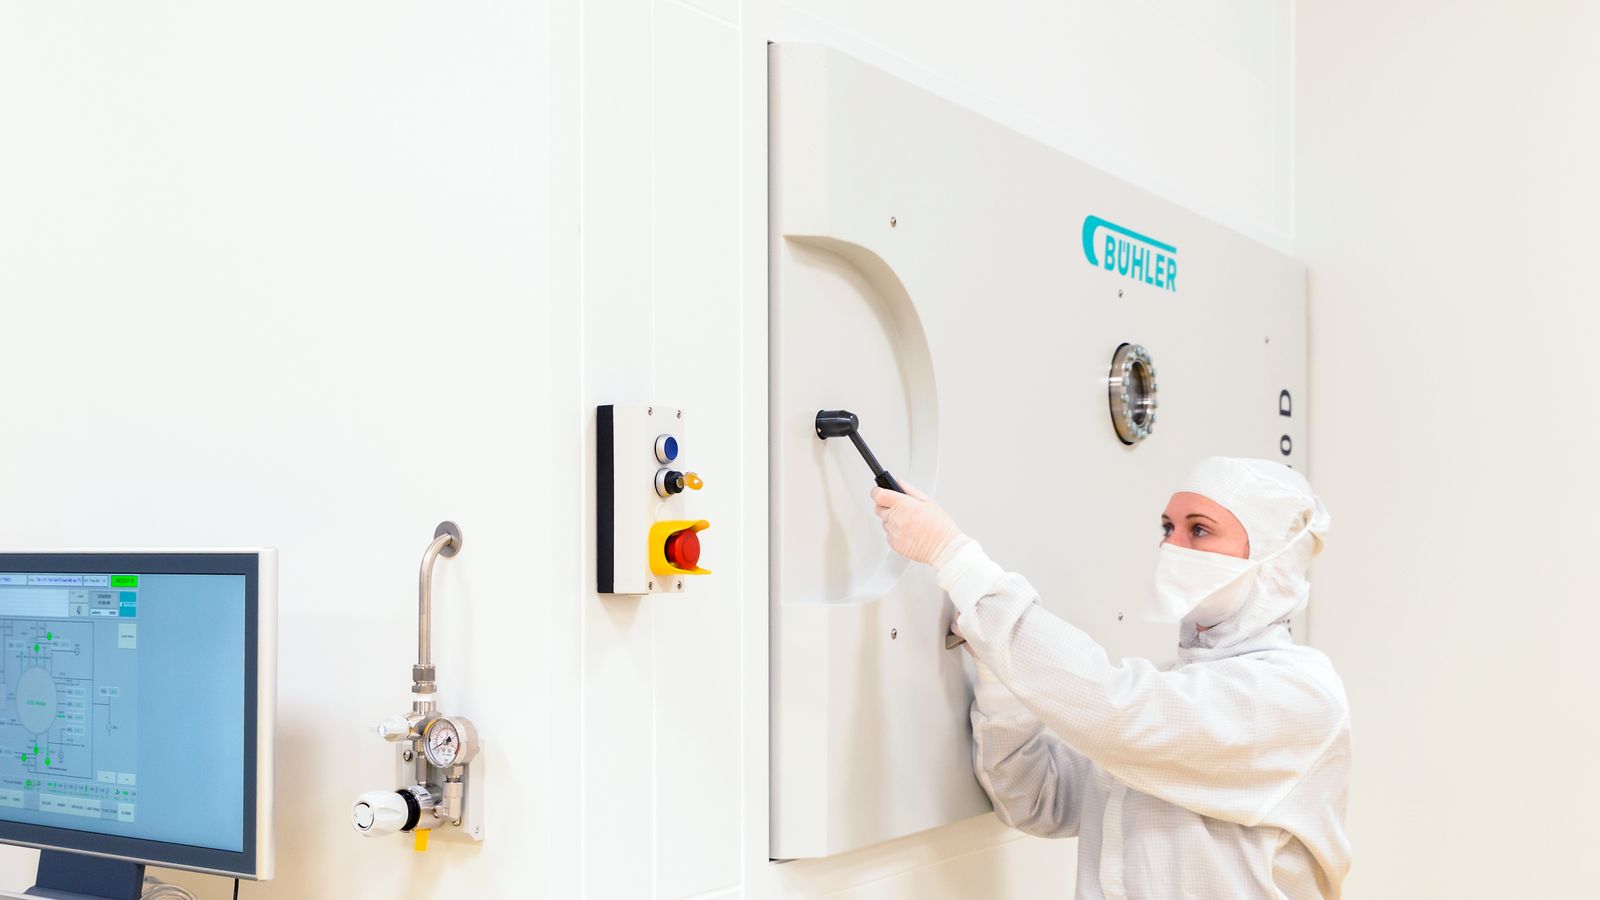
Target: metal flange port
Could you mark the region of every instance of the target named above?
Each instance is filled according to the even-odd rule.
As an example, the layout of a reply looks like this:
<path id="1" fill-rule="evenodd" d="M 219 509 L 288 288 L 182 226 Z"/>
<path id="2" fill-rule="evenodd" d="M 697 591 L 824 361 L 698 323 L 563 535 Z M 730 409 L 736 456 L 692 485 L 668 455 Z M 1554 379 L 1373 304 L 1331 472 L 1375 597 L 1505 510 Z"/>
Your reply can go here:
<path id="1" fill-rule="evenodd" d="M 1143 346 L 1124 342 L 1116 349 L 1108 379 L 1108 390 L 1112 422 L 1119 440 L 1126 445 L 1134 445 L 1148 438 L 1152 433 L 1156 419 L 1157 393 L 1156 369 L 1149 353 Z"/>

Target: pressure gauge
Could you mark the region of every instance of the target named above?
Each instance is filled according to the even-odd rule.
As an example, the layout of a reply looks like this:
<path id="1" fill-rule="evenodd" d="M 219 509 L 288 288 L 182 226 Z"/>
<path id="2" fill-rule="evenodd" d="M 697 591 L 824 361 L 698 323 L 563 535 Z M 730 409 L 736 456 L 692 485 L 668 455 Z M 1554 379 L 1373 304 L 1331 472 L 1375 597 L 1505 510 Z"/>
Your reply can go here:
<path id="1" fill-rule="evenodd" d="M 429 763 L 438 768 L 446 769 L 468 763 L 477 752 L 478 742 L 475 729 L 469 720 L 457 717 L 453 718 L 441 717 L 433 720 L 425 727 L 423 734 L 425 755 Z"/>
<path id="2" fill-rule="evenodd" d="M 1157 395 L 1156 371 L 1148 351 L 1141 345 L 1123 343 L 1115 351 L 1108 382 L 1111 417 L 1118 437 L 1124 444 L 1133 445 L 1149 437 L 1156 419 Z"/>

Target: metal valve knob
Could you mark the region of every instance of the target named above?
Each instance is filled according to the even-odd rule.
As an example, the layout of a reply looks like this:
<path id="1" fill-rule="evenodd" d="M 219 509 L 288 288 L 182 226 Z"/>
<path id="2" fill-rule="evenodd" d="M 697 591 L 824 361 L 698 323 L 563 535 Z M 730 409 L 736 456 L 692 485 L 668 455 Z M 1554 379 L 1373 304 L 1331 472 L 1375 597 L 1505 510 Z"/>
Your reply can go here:
<path id="1" fill-rule="evenodd" d="M 414 738 L 413 723 L 405 717 L 395 716 L 384 720 L 377 725 L 376 732 L 388 742 L 398 742 Z"/>
<path id="2" fill-rule="evenodd" d="M 360 796 L 353 805 L 351 813 L 351 825 L 359 832 L 369 835 L 394 833 L 403 830 L 410 813 L 410 808 L 398 791 L 372 791 Z"/>
<path id="3" fill-rule="evenodd" d="M 368 792 L 357 798 L 351 809 L 351 824 L 360 834 L 371 835 L 410 831 L 418 825 L 424 812 L 432 810 L 438 801 L 422 785 L 416 785 L 398 790 Z"/>

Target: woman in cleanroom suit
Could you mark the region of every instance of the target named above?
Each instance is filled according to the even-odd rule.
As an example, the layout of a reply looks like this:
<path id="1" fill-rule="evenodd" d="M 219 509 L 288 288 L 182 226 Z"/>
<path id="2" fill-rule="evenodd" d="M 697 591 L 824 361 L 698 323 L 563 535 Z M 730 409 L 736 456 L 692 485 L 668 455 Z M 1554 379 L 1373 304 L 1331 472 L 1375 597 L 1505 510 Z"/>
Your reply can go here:
<path id="1" fill-rule="evenodd" d="M 1350 760 L 1348 706 L 1341 681 L 1322 652 L 1292 642 L 1288 622 L 1308 602 L 1307 566 L 1320 549 L 1330 519 L 1304 477 L 1279 463 L 1214 457 L 1200 462 L 1174 494 L 1162 518 L 1163 535 L 1151 594 L 1151 617 L 1179 623 L 1177 661 L 1162 667 L 1137 658 L 1114 663 L 1089 635 L 1043 609 L 1025 578 L 1003 570 L 926 495 L 872 492 L 892 548 L 910 559 L 932 565 L 958 613 L 955 624 L 977 660 L 978 679 L 972 713 L 975 770 L 1003 822 L 1035 835 L 1078 838 L 1077 898 L 1337 898 L 1351 858 L 1344 827 Z"/>

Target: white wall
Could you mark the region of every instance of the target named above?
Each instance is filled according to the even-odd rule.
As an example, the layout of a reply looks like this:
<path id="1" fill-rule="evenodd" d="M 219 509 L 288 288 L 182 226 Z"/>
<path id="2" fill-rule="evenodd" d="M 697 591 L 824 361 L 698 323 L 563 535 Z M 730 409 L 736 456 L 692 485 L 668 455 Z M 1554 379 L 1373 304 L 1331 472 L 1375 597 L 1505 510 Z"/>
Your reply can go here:
<path id="1" fill-rule="evenodd" d="M 1600 621 L 1591 571 L 1600 442 L 1589 341 L 1600 331 L 1592 264 L 1600 195 L 1600 129 L 1592 112 L 1600 101 L 1599 10 L 1585 3 L 1302 3 L 1297 44 L 1297 247 L 1311 275 L 1313 446 L 1318 484 L 1336 520 L 1329 551 L 1318 566 L 1312 633 L 1341 668 L 1353 709 L 1352 897 L 1568 897 L 1593 895 L 1594 811 L 1600 804 L 1592 642 Z"/>
<path id="2" fill-rule="evenodd" d="M 829 43 L 968 106 L 1104 170 L 1270 243 L 1289 234 L 1292 214 L 1292 44 L 1294 4 L 1285 0 L 1144 0 L 1138 3 L 1030 2 L 975 4 L 961 0 L 790 0 L 773 8 L 777 34 Z"/>
<path id="3" fill-rule="evenodd" d="M 766 862 L 765 41 L 821 38 L 1253 234 L 1282 238 L 1289 208 L 1288 19 L 1283 3 L 1027 4 L 1014 14 L 953 3 L 777 3 L 772 0 L 557 0 L 540 9 L 517 3 L 282 3 L 252 8 L 166 1 L 125 8 L 92 4 L 10 5 L 0 12 L 0 291 L 8 337 L 0 371 L 14 388 L 0 458 L 0 544 L 275 544 L 283 550 L 279 881 L 245 887 L 246 897 L 432 896 L 447 882 L 473 896 L 941 898 L 1029 896 L 1071 882 L 1072 843 L 1024 840 L 985 817 L 826 862 Z M 361 841 L 345 825 L 349 798 L 388 779 L 386 747 L 365 729 L 404 701 L 412 645 L 414 565 L 436 521 L 459 520 L 468 546 L 441 567 L 437 645 L 444 699 L 477 718 L 489 748 L 489 838 L 480 848 L 442 844 L 416 857 L 399 841 Z M 591 415 L 595 403 L 661 401 L 690 409 L 687 452 L 704 473 L 708 578 L 683 597 L 600 599 L 592 592 Z M 0 852 L 0 885 L 26 884 L 30 854 Z M 219 881 L 186 878 L 210 897 L 225 896 Z"/>
<path id="4" fill-rule="evenodd" d="M 246 896 L 356 897 L 356 884 L 390 896 L 429 896 L 448 877 L 468 895 L 496 896 L 510 873 L 538 863 L 550 735 L 543 684 L 550 555 L 534 551 L 573 517 L 550 518 L 552 434 L 573 434 L 578 420 L 554 422 L 551 349 L 567 355 L 567 339 L 548 330 L 549 97 L 544 13 L 516 2 L 227 4 L 159 2 L 136 4 L 6 4 L 0 21 L 0 298 L 5 322 L 0 377 L 8 386 L 0 451 L 0 546 L 277 545 L 281 550 L 278 881 Z M 479 720 L 498 797 L 482 848 L 440 847 L 413 859 L 396 842 L 361 841 L 345 823 L 353 793 L 390 783 L 389 750 L 370 730 L 377 719 L 406 709 L 415 643 L 416 566 L 435 524 L 448 517 L 463 525 L 466 549 L 438 573 L 435 648 L 444 698 Z M 0 853 L 0 885 L 28 885 L 32 853 Z M 196 879 L 208 897 L 228 896 L 220 879 Z"/>

